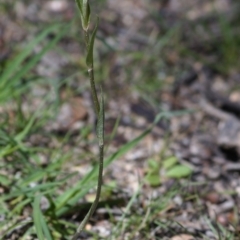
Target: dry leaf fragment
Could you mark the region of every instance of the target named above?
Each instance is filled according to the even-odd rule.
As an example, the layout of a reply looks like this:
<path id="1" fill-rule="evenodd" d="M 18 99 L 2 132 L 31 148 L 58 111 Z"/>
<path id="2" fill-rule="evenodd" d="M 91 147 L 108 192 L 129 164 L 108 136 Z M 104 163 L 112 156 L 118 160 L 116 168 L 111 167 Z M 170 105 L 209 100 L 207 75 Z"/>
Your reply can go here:
<path id="1" fill-rule="evenodd" d="M 190 235 L 186 234 L 179 234 L 181 235 L 177 235 L 171 238 L 171 240 L 194 240 L 194 237 Z"/>

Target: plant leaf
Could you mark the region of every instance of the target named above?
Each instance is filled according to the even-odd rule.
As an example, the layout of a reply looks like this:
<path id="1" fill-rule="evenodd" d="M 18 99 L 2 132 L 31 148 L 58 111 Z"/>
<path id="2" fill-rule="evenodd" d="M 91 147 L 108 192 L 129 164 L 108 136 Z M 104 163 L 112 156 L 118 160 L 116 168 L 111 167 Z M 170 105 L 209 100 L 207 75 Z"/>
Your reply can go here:
<path id="1" fill-rule="evenodd" d="M 163 161 L 163 168 L 165 168 L 167 170 L 174 166 L 174 165 L 178 163 L 178 159 L 174 156 L 172 156 L 168 158 Z"/>
<path id="2" fill-rule="evenodd" d="M 33 207 L 33 215 L 34 225 L 36 229 L 37 236 L 39 240 L 45 240 L 42 227 L 41 218 L 42 212 L 41 214 L 40 203 L 41 196 L 39 195 L 37 195 L 34 200 Z"/>
<path id="3" fill-rule="evenodd" d="M 150 174 L 146 176 L 146 179 L 149 184 L 154 187 L 159 186 L 161 183 L 159 174 L 157 174 L 154 172 L 152 173 L 148 173 Z"/>
<path id="4" fill-rule="evenodd" d="M 81 15 L 81 17 L 83 13 L 82 0 L 75 0 Z"/>
<path id="5" fill-rule="evenodd" d="M 85 31 L 88 29 L 90 20 L 91 10 L 90 12 L 89 0 L 83 0 L 82 5 L 82 26 Z"/>
<path id="6" fill-rule="evenodd" d="M 149 159 L 148 162 L 148 166 L 150 170 L 157 171 L 158 172 L 160 167 L 159 162 L 158 162 L 154 159 Z"/>
<path id="7" fill-rule="evenodd" d="M 5 176 L 7 175 L 0 174 L 0 184 L 4 186 L 6 186 L 10 185 L 11 181 L 9 178 L 10 177 Z"/>
<path id="8" fill-rule="evenodd" d="M 168 171 L 166 172 L 166 176 L 172 178 L 182 178 L 190 176 L 192 173 L 192 169 L 189 167 L 185 165 L 178 165 L 180 164 L 177 165 L 173 167 Z"/>
<path id="9" fill-rule="evenodd" d="M 94 30 L 91 37 L 89 45 L 86 59 L 86 63 L 89 68 L 92 68 L 93 66 L 93 51 L 95 38 L 98 27 L 99 18 L 97 18 L 97 22 Z"/>
<path id="10" fill-rule="evenodd" d="M 49 230 L 48 226 L 42 213 L 41 212 L 40 219 L 43 231 L 47 239 L 48 240 L 53 240 L 53 239 Z"/>
<path id="11" fill-rule="evenodd" d="M 69 28 L 70 27 L 64 27 L 61 31 L 59 30 L 56 35 L 52 40 L 48 41 L 46 45 L 42 49 L 39 53 L 33 55 L 30 59 L 26 61 L 26 63 L 22 65 L 23 61 L 31 54 L 35 46 L 41 42 L 49 33 L 61 27 L 59 25 L 55 25 L 47 29 L 48 31 L 45 30 L 31 42 L 28 45 L 24 50 L 11 61 L 10 61 L 2 75 L 0 75 L 0 102 L 4 102 L 11 96 L 21 93 L 21 90 L 26 86 L 21 86 L 21 84 L 18 84 L 20 79 L 28 73 L 41 59 L 43 55 L 57 44 L 57 43 L 64 35 Z"/>
<path id="12" fill-rule="evenodd" d="M 20 66 L 23 61 L 29 56 L 36 45 L 41 41 L 51 32 L 55 29 L 60 27 L 59 25 L 55 25 L 46 29 L 42 32 L 34 39 L 29 43 L 23 51 L 7 64 L 7 65 L 4 72 L 3 73 L 0 77 L 1 80 L 0 85 L 1 90 L 2 88 L 9 80 L 13 74 Z"/>

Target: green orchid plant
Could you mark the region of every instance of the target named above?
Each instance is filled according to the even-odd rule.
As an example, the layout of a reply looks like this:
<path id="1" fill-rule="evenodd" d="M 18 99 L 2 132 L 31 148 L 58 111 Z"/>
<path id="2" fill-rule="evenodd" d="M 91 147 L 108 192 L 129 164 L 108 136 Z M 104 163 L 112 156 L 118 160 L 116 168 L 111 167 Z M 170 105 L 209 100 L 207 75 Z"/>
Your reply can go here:
<path id="1" fill-rule="evenodd" d="M 95 110 L 95 113 L 97 117 L 97 129 L 96 134 L 98 139 L 99 151 L 99 168 L 97 188 L 96 196 L 94 201 L 91 207 L 81 223 L 72 239 L 72 240 L 76 240 L 85 227 L 85 226 L 93 214 L 97 207 L 100 198 L 101 192 L 102 180 L 103 170 L 104 148 L 104 102 L 102 90 L 101 91 L 100 102 L 99 100 L 95 84 L 94 75 L 94 64 L 93 53 L 94 43 L 98 26 L 98 18 L 97 23 L 91 35 L 90 34 L 89 30 L 90 16 L 91 14 L 89 2 L 88 0 L 75 0 L 79 10 L 83 29 L 85 38 L 85 43 L 87 52 L 86 57 L 86 64 L 88 68 L 88 72 L 91 89 L 92 96 Z"/>

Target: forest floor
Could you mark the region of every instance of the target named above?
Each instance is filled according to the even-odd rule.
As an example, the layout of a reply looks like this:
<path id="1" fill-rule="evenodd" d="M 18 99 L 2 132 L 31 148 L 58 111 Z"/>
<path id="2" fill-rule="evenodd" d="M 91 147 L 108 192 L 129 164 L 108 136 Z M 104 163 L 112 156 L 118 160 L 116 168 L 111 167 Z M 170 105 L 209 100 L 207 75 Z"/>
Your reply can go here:
<path id="1" fill-rule="evenodd" d="M 79 239 L 143 239 L 198 240 L 205 239 L 240 239 L 240 65 L 240 4 L 229 0 L 198 0 L 190 2 L 186 0 L 145 1 L 123 0 L 119 1 L 103 0 L 92 6 L 92 24 L 96 19 L 96 13 L 100 18 L 94 53 L 95 59 L 95 75 L 97 88 L 102 85 L 105 97 L 106 111 L 105 131 L 106 135 L 105 165 L 102 195 L 99 207 Z M 74 0 L 28 1 L 3 0 L 0 4 L 0 191 L 0 237 L 7 240 L 38 239 L 38 217 L 44 236 L 48 239 L 70 239 L 89 208 L 95 194 L 98 149 L 93 127 L 95 120 L 85 62 L 84 41 Z"/>

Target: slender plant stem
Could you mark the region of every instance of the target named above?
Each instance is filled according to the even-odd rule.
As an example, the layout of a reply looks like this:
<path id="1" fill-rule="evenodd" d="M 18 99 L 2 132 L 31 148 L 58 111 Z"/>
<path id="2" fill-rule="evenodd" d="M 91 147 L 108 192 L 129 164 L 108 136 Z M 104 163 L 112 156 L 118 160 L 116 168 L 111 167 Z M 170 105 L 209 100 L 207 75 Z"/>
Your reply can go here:
<path id="1" fill-rule="evenodd" d="M 99 167 L 98 180 L 96 196 L 94 201 L 86 216 L 85 216 L 83 220 L 79 226 L 76 233 L 72 239 L 73 240 L 77 240 L 78 237 L 85 227 L 87 223 L 93 214 L 96 209 L 100 198 L 101 192 L 102 181 L 103 165 L 104 150 L 104 146 L 103 145 L 99 147 L 100 152 L 99 157 Z"/>
<path id="2" fill-rule="evenodd" d="M 85 227 L 87 223 L 95 211 L 97 207 L 98 203 L 100 199 L 103 174 L 104 149 L 104 107 L 103 96 L 101 92 L 101 106 L 100 106 L 96 89 L 94 77 L 94 69 L 93 58 L 88 68 L 89 79 L 91 87 L 91 92 L 93 100 L 95 111 L 95 113 L 98 119 L 97 134 L 99 145 L 99 168 L 98 179 L 96 196 L 94 201 L 88 212 L 81 223 L 77 229 L 76 233 L 73 237 L 72 240 L 77 240 L 78 237 Z M 89 35 L 88 30 L 84 30 L 85 38 L 85 42 L 87 51 L 89 51 L 90 42 L 89 39 Z"/>
<path id="3" fill-rule="evenodd" d="M 88 30 L 84 30 L 85 43 L 87 51 L 89 48 L 89 35 Z"/>

